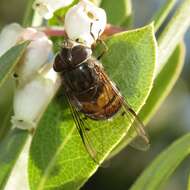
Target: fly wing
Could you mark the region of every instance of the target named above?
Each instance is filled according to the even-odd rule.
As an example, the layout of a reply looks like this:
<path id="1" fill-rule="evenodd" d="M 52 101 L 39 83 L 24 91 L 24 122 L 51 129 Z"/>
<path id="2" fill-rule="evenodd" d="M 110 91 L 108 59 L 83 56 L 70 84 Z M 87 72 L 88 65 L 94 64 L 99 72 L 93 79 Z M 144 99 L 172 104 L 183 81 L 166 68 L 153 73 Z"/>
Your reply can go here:
<path id="1" fill-rule="evenodd" d="M 91 130 L 92 129 L 90 125 L 89 119 L 85 117 L 85 115 L 76 109 L 72 102 L 72 98 L 68 95 L 70 94 L 66 94 L 67 99 L 70 109 L 71 113 L 77 129 L 82 141 L 84 146 L 86 150 L 89 154 L 93 161 L 99 165 L 100 165 L 100 158 L 102 158 L 102 154 L 103 152 L 100 147 L 99 145 L 97 149 L 97 143 L 94 142 L 97 141 L 95 134 L 94 136 Z M 101 140 L 97 142 L 100 143 L 101 143 Z"/>
<path id="2" fill-rule="evenodd" d="M 120 102 L 122 105 L 121 112 L 121 116 L 123 117 L 127 117 L 128 120 L 132 122 L 131 127 L 135 129 L 131 135 L 131 139 L 130 145 L 135 148 L 141 150 L 146 150 L 148 149 L 150 145 L 148 135 L 145 130 L 145 127 L 143 123 L 135 112 L 128 103 L 127 101 L 121 94 L 115 85 L 109 78 L 102 68 L 98 66 L 96 66 L 96 70 L 98 71 L 101 76 L 102 80 L 109 84 L 112 88 L 112 89 L 115 93 L 115 95 L 119 97 Z M 129 138 L 129 134 L 128 135 L 127 133 L 126 138 Z"/>
<path id="3" fill-rule="evenodd" d="M 137 149 L 142 150 L 147 150 L 150 146 L 149 138 L 147 133 L 146 133 L 144 124 L 142 122 L 138 116 L 132 108 L 130 108 L 130 107 L 126 101 L 125 99 L 123 102 L 123 109 L 125 114 L 123 115 L 125 116 L 132 120 L 132 124 L 131 127 L 135 129 L 132 134 L 132 141 L 130 143 L 131 146 Z M 129 135 L 126 135 L 126 139 L 128 136 Z"/>
<path id="4" fill-rule="evenodd" d="M 81 138 L 83 143 L 86 150 L 94 161 L 96 164 L 100 165 L 101 160 L 105 155 L 105 145 L 107 148 L 107 139 L 110 137 L 104 135 L 100 137 L 100 136 L 95 133 L 94 127 L 92 128 L 91 124 L 92 124 L 92 120 L 88 118 L 75 107 L 72 98 L 69 93 L 65 92 L 69 105 L 74 122 Z M 147 134 L 144 129 L 144 125 L 143 124 L 135 112 L 129 105 L 125 99 L 120 93 L 119 91 L 103 70 L 103 68 L 99 66 L 95 66 L 96 72 L 98 72 L 100 79 L 105 84 L 112 88 L 112 90 L 118 98 L 121 105 L 121 115 L 117 114 L 116 113 L 116 118 L 118 115 L 125 118 L 121 120 L 125 123 L 127 121 L 126 125 L 128 125 L 130 120 L 131 125 L 135 130 L 134 129 L 135 135 L 133 132 L 132 134 L 131 143 L 130 145 L 136 149 L 145 150 L 149 147 L 149 139 Z M 111 98 L 109 94 L 109 89 L 108 89 L 106 94 L 107 98 Z M 102 125 L 101 121 L 93 121 L 98 123 L 98 125 Z M 118 125 L 117 129 L 120 128 L 120 130 L 124 131 L 124 128 L 121 128 Z M 128 133 L 125 137 L 129 139 L 129 134 Z M 115 123 L 113 117 L 113 126 Z M 106 110 L 104 111 L 108 111 L 110 110 Z M 105 114 L 108 115 L 110 114 Z M 105 126 L 105 121 L 104 124 Z M 100 132 L 101 128 L 99 131 Z"/>

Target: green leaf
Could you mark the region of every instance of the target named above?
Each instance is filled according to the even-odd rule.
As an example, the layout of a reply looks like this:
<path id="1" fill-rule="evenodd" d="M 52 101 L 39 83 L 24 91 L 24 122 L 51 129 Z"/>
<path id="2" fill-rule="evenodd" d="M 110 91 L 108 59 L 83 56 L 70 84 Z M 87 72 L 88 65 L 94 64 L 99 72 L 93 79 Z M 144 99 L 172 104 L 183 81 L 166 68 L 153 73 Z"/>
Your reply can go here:
<path id="1" fill-rule="evenodd" d="M 13 78 L 6 80 L 4 84 L 1 86 L 0 91 L 0 116 L 1 120 L 0 127 L 0 140 L 5 137 L 6 134 L 9 130 L 11 126 L 11 122 L 10 121 L 13 114 L 13 102 L 14 84 L 15 84 Z"/>
<path id="2" fill-rule="evenodd" d="M 185 0 L 174 16 L 175 17 L 171 20 L 159 39 L 158 49 L 163 51 L 159 51 L 158 57 L 158 61 L 157 65 L 163 65 L 163 69 L 156 69 L 157 78 L 154 83 L 155 83 L 149 97 L 148 98 L 145 105 L 140 112 L 139 116 L 144 123 L 147 123 L 167 96 L 171 90 L 179 76 L 181 72 L 184 62 L 184 57 L 185 53 L 182 45 L 179 47 L 175 50 L 176 44 L 177 45 L 183 36 L 185 31 L 187 30 L 190 19 L 187 17 L 187 13 L 190 7 L 187 7 L 190 1 L 189 0 Z M 129 143 L 130 139 L 124 139 L 115 149 L 112 153 L 110 157 L 114 156 L 116 154 L 122 150 Z M 179 26 L 183 26 L 179 30 L 175 29 Z M 169 55 L 171 55 L 171 57 L 168 61 Z M 133 133 L 133 129 L 129 132 Z M 162 56 L 168 56 L 166 58 Z M 179 31 L 180 32 L 176 32 L 176 30 Z M 163 54 L 168 53 L 168 55 Z M 181 19 L 184 18 L 184 21 Z M 174 49 L 175 51 L 173 54 Z"/>
<path id="3" fill-rule="evenodd" d="M 132 186 L 129 190 L 156 190 L 160 189 L 167 180 L 179 165 L 190 153 L 190 134 L 187 134 L 181 138 L 176 141 L 158 156 L 141 175 L 137 180 Z"/>
<path id="4" fill-rule="evenodd" d="M 140 112 L 139 117 L 146 123 L 149 121 L 156 112 L 165 99 L 171 91 L 176 82 L 180 75 L 185 62 L 185 47 L 183 43 L 181 43 L 175 50 L 174 52 L 162 70 L 158 75 L 154 83 L 154 85 L 145 105 Z"/>
<path id="5" fill-rule="evenodd" d="M 0 57 L 0 87 L 6 79 L 10 76 L 16 65 L 22 56 L 25 50 L 29 43 L 28 41 L 15 46 L 8 50 L 5 54 Z"/>
<path id="6" fill-rule="evenodd" d="M 33 21 L 34 11 L 32 7 L 32 6 L 34 2 L 34 0 L 28 0 L 26 5 L 25 12 L 23 19 L 22 25 L 24 26 L 22 27 L 27 27 L 31 26 L 31 25 Z"/>
<path id="7" fill-rule="evenodd" d="M 176 12 L 173 16 L 171 20 L 167 25 L 161 34 L 158 39 L 158 57 L 159 55 L 158 64 L 158 68 L 156 69 L 157 73 L 155 74 L 158 74 L 173 52 L 177 46 L 183 38 L 185 33 L 189 27 L 190 25 L 190 19 L 189 15 L 190 11 L 190 0 L 183 0 L 180 7 L 178 8 Z"/>
<path id="8" fill-rule="evenodd" d="M 154 114 L 167 96 L 171 91 L 181 72 L 184 64 L 185 52 L 185 47 L 183 43 L 181 43 L 176 49 L 162 70 L 158 75 L 154 82 L 154 83 L 153 87 L 145 104 L 142 108 L 139 113 L 139 116 L 145 125 L 152 118 Z M 119 143 L 110 156 L 111 157 L 112 157 L 122 150 L 125 146 L 126 147 L 130 140 L 131 139 L 125 139 Z"/>
<path id="9" fill-rule="evenodd" d="M 49 106 L 40 122 L 33 139 L 30 151 L 29 168 L 29 178 L 31 190 L 54 189 L 59 189 L 70 190 L 79 189 L 97 169 L 98 165 L 94 162 L 85 149 L 74 123 L 68 107 L 63 98 L 57 97 Z M 152 86 L 154 69 L 156 57 L 156 46 L 152 24 L 145 27 L 131 31 L 121 33 L 113 36 L 106 41 L 109 49 L 103 60 L 104 65 L 109 74 L 116 83 L 118 83 L 123 94 L 131 105 L 136 111 L 144 104 Z M 129 121 L 123 122 L 125 121 L 122 117 L 117 117 L 111 121 L 105 121 L 99 122 L 95 121 L 91 121 L 89 126 L 90 128 L 89 134 L 92 138 L 94 143 L 93 145 L 98 149 L 101 141 L 103 146 L 102 157 L 99 159 L 104 160 L 111 151 L 120 141 L 130 127 Z"/>
<path id="10" fill-rule="evenodd" d="M 132 5 L 131 0 L 118 0 L 120 1 L 112 0 L 102 0 L 101 5 L 102 8 L 106 11 L 107 15 L 108 23 L 119 26 L 128 26 L 129 22 L 130 24 L 132 13 Z"/>
<path id="11" fill-rule="evenodd" d="M 28 136 L 28 132 L 21 130 L 16 129 L 12 130 L 0 144 L 0 184 L 0 190 L 3 190 L 6 183 L 17 159 L 26 141 Z"/>
<path id="12" fill-rule="evenodd" d="M 157 31 L 163 23 L 169 14 L 170 12 L 173 8 L 175 6 L 176 0 L 168 0 L 158 12 L 157 11 L 155 15 L 152 20 L 153 21 L 154 21 L 155 32 L 156 31 Z"/>
<path id="13" fill-rule="evenodd" d="M 126 7 L 127 7 L 126 13 L 127 11 L 127 15 L 120 25 L 122 26 L 120 27 L 127 28 L 128 29 L 132 27 L 134 19 L 134 16 L 132 8 L 132 1 L 131 0 L 127 0 L 126 4 L 127 3 Z"/>

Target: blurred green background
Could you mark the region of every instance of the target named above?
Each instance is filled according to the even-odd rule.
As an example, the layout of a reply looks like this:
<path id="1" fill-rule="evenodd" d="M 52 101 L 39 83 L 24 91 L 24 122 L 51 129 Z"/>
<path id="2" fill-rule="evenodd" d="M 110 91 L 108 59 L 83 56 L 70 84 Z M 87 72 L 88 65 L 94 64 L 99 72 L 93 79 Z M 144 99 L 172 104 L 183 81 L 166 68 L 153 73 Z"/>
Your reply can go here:
<path id="1" fill-rule="evenodd" d="M 190 127 L 190 76 L 189 71 L 190 63 L 190 30 L 185 37 L 187 51 L 185 67 L 182 74 L 169 97 L 165 101 L 150 123 L 148 125 L 148 131 L 150 135 L 151 143 L 151 147 L 149 151 L 145 152 L 136 151 L 128 147 L 111 160 L 109 168 L 100 168 L 82 189 L 85 190 L 117 190 L 124 190 L 129 189 L 130 185 L 134 182 L 137 177 L 159 153 L 176 139 L 189 131 Z M 21 22 L 24 12 L 25 6 L 27 2 L 26 0 L 0 0 L 0 28 L 9 23 L 14 22 Z M 134 20 L 134 26 L 137 27 L 147 24 L 152 16 L 166 0 L 133 0 Z M 190 159 L 186 159 L 180 166 L 164 187 L 165 190 L 182 190 L 187 188 L 188 175 L 190 174 Z"/>

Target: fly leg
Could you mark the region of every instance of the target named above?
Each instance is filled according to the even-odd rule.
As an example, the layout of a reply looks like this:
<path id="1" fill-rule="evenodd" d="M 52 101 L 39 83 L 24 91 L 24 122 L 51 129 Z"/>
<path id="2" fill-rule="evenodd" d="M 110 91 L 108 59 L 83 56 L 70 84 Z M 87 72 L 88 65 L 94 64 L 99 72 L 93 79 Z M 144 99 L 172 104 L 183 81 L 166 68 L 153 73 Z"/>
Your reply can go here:
<path id="1" fill-rule="evenodd" d="M 104 48 L 102 52 L 97 58 L 99 61 L 108 51 L 108 47 L 104 41 L 101 39 L 99 37 L 97 41 L 102 44 Z"/>
<path id="2" fill-rule="evenodd" d="M 92 29 L 93 23 L 91 21 L 90 26 L 90 33 L 91 37 L 95 40 L 93 41 L 96 41 L 95 37 L 92 31 Z"/>
<path id="3" fill-rule="evenodd" d="M 106 44 L 100 37 L 101 29 L 98 33 L 98 36 L 97 41 L 92 31 L 93 23 L 91 23 L 90 26 L 90 34 L 94 40 L 95 41 L 98 43 L 102 44 L 103 46 L 103 50 L 101 54 L 97 57 L 97 60 L 99 60 L 107 53 L 108 49 L 107 45 Z"/>

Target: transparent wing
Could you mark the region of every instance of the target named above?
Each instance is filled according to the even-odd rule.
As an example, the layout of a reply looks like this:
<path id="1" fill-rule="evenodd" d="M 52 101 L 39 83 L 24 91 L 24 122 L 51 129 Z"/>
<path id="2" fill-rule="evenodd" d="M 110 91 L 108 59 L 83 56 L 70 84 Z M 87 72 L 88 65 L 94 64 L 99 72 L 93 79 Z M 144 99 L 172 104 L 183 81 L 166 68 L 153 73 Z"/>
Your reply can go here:
<path id="1" fill-rule="evenodd" d="M 141 121 L 138 116 L 134 111 L 134 110 L 129 107 L 126 101 L 127 100 L 124 100 L 123 105 L 123 110 L 125 111 L 123 115 L 124 116 L 129 117 L 127 118 L 132 119 L 132 123 L 131 127 L 135 129 L 132 134 L 132 141 L 130 143 L 131 146 L 139 150 L 147 150 L 150 146 L 149 138 L 147 133 L 146 132 L 144 128 L 145 127 L 143 123 Z M 128 136 L 127 134 L 126 139 Z"/>
<path id="2" fill-rule="evenodd" d="M 131 140 L 130 144 L 131 146 L 137 149 L 142 150 L 147 150 L 150 146 L 148 134 L 146 133 L 144 124 L 143 123 L 135 112 L 128 103 L 126 99 L 122 96 L 117 88 L 109 78 L 106 74 L 103 69 L 98 66 L 96 68 L 99 73 L 104 81 L 106 81 L 112 88 L 115 93 L 120 99 L 120 103 L 122 104 L 122 108 L 121 113 L 122 111 L 122 117 L 127 117 L 129 121 L 131 121 L 132 122 L 131 127 L 135 129 L 131 135 L 132 142 Z M 128 135 L 127 133 L 126 138 L 129 138 L 129 134 Z"/>
<path id="3" fill-rule="evenodd" d="M 96 138 L 91 131 L 92 128 L 91 128 L 89 120 L 84 114 L 77 110 L 75 106 L 72 104 L 72 100 L 68 93 L 66 95 L 67 99 L 71 112 L 73 119 L 82 141 L 86 150 L 89 154 L 90 156 L 94 161 L 96 163 L 99 165 L 100 165 L 100 159 L 102 156 L 102 151 L 100 148 L 100 146 L 98 146 L 99 150 L 98 148 L 97 150 L 97 142 L 95 146 L 95 140 Z M 99 145 L 101 142 L 102 141 L 99 141 Z"/>
<path id="4" fill-rule="evenodd" d="M 65 92 L 69 105 L 73 119 L 82 141 L 86 150 L 94 161 L 99 165 L 100 165 L 100 161 L 103 157 L 105 152 L 104 147 L 104 145 L 106 145 L 108 137 L 106 136 L 98 138 L 96 133 L 93 132 L 95 132 L 94 128 L 93 123 L 94 122 L 98 123 L 98 125 L 105 125 L 105 122 L 100 121 L 96 121 L 90 122 L 93 121 L 89 118 L 88 118 L 82 113 L 78 110 L 76 108 L 73 103 L 72 97 L 67 93 Z M 101 67 L 97 66 L 97 71 L 99 74 L 101 78 L 102 82 L 103 82 L 107 85 L 111 86 L 111 87 L 113 91 L 119 99 L 120 103 L 122 106 L 120 112 L 121 110 L 121 115 L 117 114 L 116 115 L 115 117 L 124 117 L 128 119 L 123 119 L 124 123 L 126 122 L 124 121 L 129 121 L 133 124 L 130 125 L 135 129 L 132 134 L 131 136 L 133 137 L 130 145 L 135 148 L 141 150 L 146 150 L 149 146 L 149 139 L 144 129 L 144 126 L 140 119 L 139 119 L 137 115 L 129 105 L 122 95 L 120 93 L 116 87 L 108 77 L 104 71 Z M 109 98 L 111 102 L 111 96 L 110 98 L 109 95 L 109 90 L 110 92 L 109 88 L 106 93 L 109 100 Z M 129 133 L 127 133 L 126 138 L 129 138 Z M 114 126 L 114 119 L 113 117 L 113 121 L 112 126 Z M 121 131 L 125 128 L 120 128 Z M 110 111 L 108 110 L 104 110 L 108 112 Z M 93 126 L 93 131 L 92 129 Z"/>

